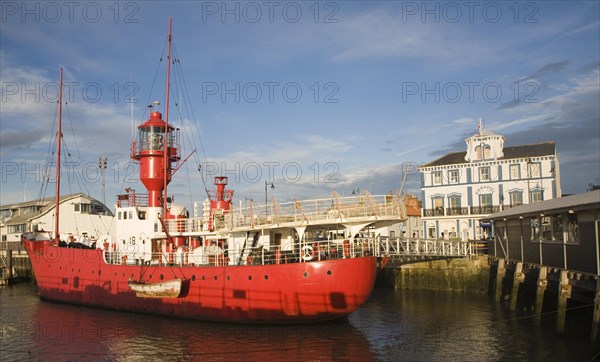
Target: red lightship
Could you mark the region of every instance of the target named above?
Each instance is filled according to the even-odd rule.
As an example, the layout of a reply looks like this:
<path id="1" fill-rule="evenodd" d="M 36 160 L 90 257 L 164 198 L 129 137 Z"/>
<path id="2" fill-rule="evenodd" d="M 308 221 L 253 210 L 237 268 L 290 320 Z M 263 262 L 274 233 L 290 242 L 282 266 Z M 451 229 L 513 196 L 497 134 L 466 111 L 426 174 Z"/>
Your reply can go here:
<path id="1" fill-rule="evenodd" d="M 338 319 L 351 313 L 367 300 L 373 288 L 377 269 L 377 238 L 364 230 L 399 222 L 404 214 L 403 203 L 398 195 L 373 196 L 366 192 L 357 196 L 314 199 L 279 204 L 273 199 L 271 204 L 233 207 L 233 190 L 227 189 L 228 177 L 214 177 L 215 190 L 202 205 L 202 211 L 191 217 L 182 205 L 176 204 L 167 194 L 168 185 L 181 162 L 178 130 L 168 123 L 168 92 L 165 93 L 165 117 L 155 108 L 150 109 L 149 119 L 138 127 L 138 136 L 132 145 L 131 158 L 140 164 L 140 178 L 148 193 L 137 193 L 131 189 L 117 198 L 115 217 L 116 231 L 111 240 L 98 241 L 96 248 L 70 248 L 59 240 L 58 221 L 52 236 L 31 231 L 22 235 L 22 241 L 29 254 L 41 297 L 48 300 L 127 311 L 141 312 L 192 319 L 244 323 L 306 323 Z M 169 21 L 167 81 L 168 90 L 170 75 L 171 23 Z"/>

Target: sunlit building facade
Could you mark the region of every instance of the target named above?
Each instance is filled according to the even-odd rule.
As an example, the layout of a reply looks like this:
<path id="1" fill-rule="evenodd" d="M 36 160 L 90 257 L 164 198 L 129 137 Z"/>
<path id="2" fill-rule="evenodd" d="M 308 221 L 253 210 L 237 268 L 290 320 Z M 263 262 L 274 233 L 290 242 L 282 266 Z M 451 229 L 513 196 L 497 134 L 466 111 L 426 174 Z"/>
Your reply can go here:
<path id="1" fill-rule="evenodd" d="M 421 175 L 421 189 L 423 233 L 428 238 L 460 239 L 467 240 L 491 238 L 491 225 L 479 221 L 488 215 L 511 207 L 561 197 L 559 162 L 555 142 L 548 142 L 510 147 L 504 147 L 505 137 L 484 129 L 465 140 L 467 148 L 465 152 L 449 153 L 420 167 Z"/>

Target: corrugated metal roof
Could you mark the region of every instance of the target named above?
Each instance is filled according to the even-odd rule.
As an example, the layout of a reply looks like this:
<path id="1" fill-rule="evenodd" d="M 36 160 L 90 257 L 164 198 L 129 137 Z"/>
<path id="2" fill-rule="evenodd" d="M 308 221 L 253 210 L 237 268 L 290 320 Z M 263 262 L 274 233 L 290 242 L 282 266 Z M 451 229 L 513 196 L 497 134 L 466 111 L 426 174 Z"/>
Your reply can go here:
<path id="1" fill-rule="evenodd" d="M 500 160 L 544 156 L 556 154 L 556 143 L 552 141 L 550 142 L 546 142 L 535 144 L 516 146 L 503 148 L 503 153 L 505 155 L 497 160 Z M 420 167 L 442 166 L 441 165 L 461 164 L 468 163 L 465 159 L 466 152 L 456 152 L 452 153 L 449 153 L 429 163 Z"/>
<path id="2" fill-rule="evenodd" d="M 594 191 L 557 198 L 535 203 L 518 206 L 489 215 L 486 219 L 491 219 L 495 220 L 514 216 L 538 214 L 545 212 L 559 211 L 565 209 L 579 209 L 583 208 L 587 209 L 600 208 L 600 190 L 594 190 Z"/>

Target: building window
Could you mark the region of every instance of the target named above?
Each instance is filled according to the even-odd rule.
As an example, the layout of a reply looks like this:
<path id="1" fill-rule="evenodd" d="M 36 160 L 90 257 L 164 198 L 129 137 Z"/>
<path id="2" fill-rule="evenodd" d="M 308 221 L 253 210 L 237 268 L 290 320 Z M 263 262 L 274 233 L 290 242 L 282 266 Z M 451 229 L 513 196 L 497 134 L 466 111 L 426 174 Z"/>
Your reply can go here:
<path id="1" fill-rule="evenodd" d="M 486 145 L 479 145 L 475 147 L 476 156 L 478 160 L 490 159 L 491 157 L 491 148 L 490 146 L 485 144 Z M 483 155 L 482 152 L 482 148 L 483 150 Z"/>
<path id="2" fill-rule="evenodd" d="M 480 213 L 484 214 L 491 213 L 492 211 L 492 195 L 491 193 L 489 194 L 481 194 L 479 195 Z"/>
<path id="3" fill-rule="evenodd" d="M 528 177 L 531 178 L 537 178 L 541 177 L 541 163 L 529 163 L 528 172 Z"/>
<path id="4" fill-rule="evenodd" d="M 491 177 L 490 176 L 490 167 L 480 167 L 479 170 L 479 181 L 481 182 L 486 181 L 490 181 Z"/>
<path id="5" fill-rule="evenodd" d="M 25 231 L 25 225 L 23 224 L 19 224 L 21 225 L 9 225 L 8 228 L 8 232 L 9 234 L 16 233 L 24 233 Z"/>
<path id="6" fill-rule="evenodd" d="M 523 204 L 523 195 L 522 191 L 513 191 L 509 193 L 510 197 L 510 206 L 515 207 L 513 206 L 518 206 Z"/>
<path id="7" fill-rule="evenodd" d="M 540 233 L 539 220 L 537 217 L 533 217 L 530 222 L 531 226 L 531 239 L 532 241 L 541 239 L 540 238 Z"/>
<path id="8" fill-rule="evenodd" d="M 551 216 L 541 216 L 541 231 L 542 241 L 558 241 L 562 242 L 564 238 L 563 235 L 563 228 L 562 215 L 555 215 Z"/>
<path id="9" fill-rule="evenodd" d="M 434 215 L 438 216 L 440 215 L 444 215 L 443 204 L 443 198 L 441 197 L 436 197 L 432 199 L 433 201 L 433 203 Z"/>
<path id="10" fill-rule="evenodd" d="M 572 213 L 568 213 L 566 219 L 567 225 L 566 229 L 567 233 L 567 243 L 570 243 L 579 244 L 579 232 L 577 215 Z"/>
<path id="11" fill-rule="evenodd" d="M 442 172 L 440 171 L 436 171 L 432 172 L 432 181 L 434 185 L 440 185 L 442 182 Z"/>
<path id="12" fill-rule="evenodd" d="M 512 164 L 508 167 L 510 167 L 510 179 L 512 180 L 516 180 L 520 179 L 520 165 L 518 164 Z"/>
<path id="13" fill-rule="evenodd" d="M 532 190 L 530 194 L 530 199 L 531 203 L 534 203 L 543 201 L 543 191 L 541 190 Z"/>
<path id="14" fill-rule="evenodd" d="M 569 214 L 543 215 L 531 219 L 532 230 L 531 233 L 531 240 L 543 243 L 568 244 L 579 244 L 579 233 L 578 222 L 576 214 L 568 213 Z"/>
<path id="15" fill-rule="evenodd" d="M 453 195 L 448 197 L 449 210 L 449 214 L 452 215 L 460 215 L 461 207 L 461 196 L 459 195 Z"/>
<path id="16" fill-rule="evenodd" d="M 454 184 L 458 183 L 459 181 L 459 170 L 450 170 L 449 169 L 448 174 L 449 183 Z"/>

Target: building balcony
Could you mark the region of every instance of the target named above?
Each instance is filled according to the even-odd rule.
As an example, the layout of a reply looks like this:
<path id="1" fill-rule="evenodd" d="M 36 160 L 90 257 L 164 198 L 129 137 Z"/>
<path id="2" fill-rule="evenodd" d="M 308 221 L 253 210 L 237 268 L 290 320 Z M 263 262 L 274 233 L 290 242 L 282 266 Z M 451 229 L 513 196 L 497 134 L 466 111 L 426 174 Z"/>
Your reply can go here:
<path id="1" fill-rule="evenodd" d="M 482 206 L 460 207 L 452 207 L 446 208 L 438 207 L 434 209 L 423 209 L 423 217 L 444 216 L 471 215 L 487 215 L 493 213 L 498 212 L 509 207 L 504 205 L 491 205 L 487 206 Z"/>

